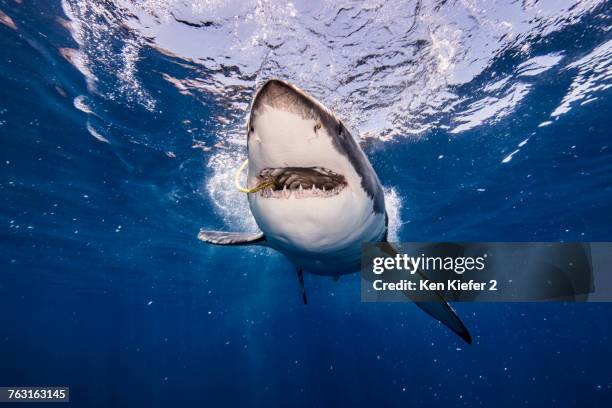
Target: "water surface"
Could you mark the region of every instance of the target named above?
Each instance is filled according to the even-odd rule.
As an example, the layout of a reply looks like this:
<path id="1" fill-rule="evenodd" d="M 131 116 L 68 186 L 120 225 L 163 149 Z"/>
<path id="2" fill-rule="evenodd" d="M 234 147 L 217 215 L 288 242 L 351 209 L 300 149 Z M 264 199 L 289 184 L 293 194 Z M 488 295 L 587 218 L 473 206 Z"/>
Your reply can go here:
<path id="1" fill-rule="evenodd" d="M 249 102 L 257 86 L 270 77 L 281 77 L 302 87 L 336 111 L 362 145 L 385 187 L 393 238 L 404 241 L 608 241 L 612 240 L 612 143 L 609 118 L 612 75 L 609 1 L 456 1 L 332 2 L 118 1 L 114 2 L 74 0 L 40 2 L 0 1 L 0 138 L 1 239 L 0 264 L 0 385 L 68 385 L 75 406 L 314 405 L 429 406 L 433 405 L 500 406 L 604 406 L 612 402 L 612 308 L 606 304 L 459 304 L 455 306 L 475 338 L 471 348 L 411 304 L 360 304 L 357 274 L 337 281 L 306 275 L 310 305 L 303 307 L 293 268 L 280 254 L 263 249 L 218 248 L 203 245 L 195 238 L 200 228 L 252 230 L 255 226 L 244 197 L 232 187 L 233 170 L 245 159 L 244 125 Z"/>

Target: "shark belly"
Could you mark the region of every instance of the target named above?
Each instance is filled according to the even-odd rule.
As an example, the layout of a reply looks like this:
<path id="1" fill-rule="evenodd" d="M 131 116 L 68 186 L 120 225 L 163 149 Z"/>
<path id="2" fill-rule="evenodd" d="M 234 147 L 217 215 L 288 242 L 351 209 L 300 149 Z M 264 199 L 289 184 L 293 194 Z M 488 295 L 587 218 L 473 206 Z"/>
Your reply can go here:
<path id="1" fill-rule="evenodd" d="M 260 194 L 250 197 L 251 210 L 258 225 L 267 238 L 269 245 L 283 253 L 296 265 L 311 273 L 327 275 L 334 275 L 354 272 L 359 270 L 361 243 L 381 240 L 385 233 L 385 215 L 372 212 L 372 201 L 362 193 L 346 189 L 335 196 L 323 198 L 318 197 L 306 198 L 299 198 L 292 195 L 287 198 L 271 199 Z"/>

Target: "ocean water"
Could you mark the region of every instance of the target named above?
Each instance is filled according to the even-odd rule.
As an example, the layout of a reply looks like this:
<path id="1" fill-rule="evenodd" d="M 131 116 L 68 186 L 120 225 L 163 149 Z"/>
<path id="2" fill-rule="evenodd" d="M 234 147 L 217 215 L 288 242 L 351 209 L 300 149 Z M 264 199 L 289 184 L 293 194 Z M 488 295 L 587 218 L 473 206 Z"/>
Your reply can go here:
<path id="1" fill-rule="evenodd" d="M 72 406 L 507 406 L 609 406 L 612 402 L 612 304 L 531 303 L 454 304 L 475 340 L 471 347 L 411 304 L 361 304 L 357 274 L 334 281 L 306 274 L 309 306 L 303 306 L 294 269 L 281 255 L 270 250 L 212 247 L 197 241 L 198 229 L 254 230 L 246 199 L 232 185 L 233 172 L 246 156 L 245 119 L 254 89 L 269 77 L 281 77 L 307 90 L 337 112 L 363 147 L 385 187 L 393 240 L 415 241 L 612 241 L 612 140 L 611 133 L 612 41 L 610 1 L 507 1 L 281 2 L 173 1 L 4 0 L 0 2 L 0 191 L 0 386 L 70 386 Z"/>

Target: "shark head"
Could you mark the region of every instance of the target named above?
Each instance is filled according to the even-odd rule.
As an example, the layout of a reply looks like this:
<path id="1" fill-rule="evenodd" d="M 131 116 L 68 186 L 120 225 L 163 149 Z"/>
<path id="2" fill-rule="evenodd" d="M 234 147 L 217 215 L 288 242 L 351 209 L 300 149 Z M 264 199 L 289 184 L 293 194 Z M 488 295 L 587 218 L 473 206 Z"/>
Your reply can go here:
<path id="1" fill-rule="evenodd" d="M 385 212 L 382 188 L 375 173 L 365 155 L 342 122 L 327 108 L 314 98 L 298 88 L 283 81 L 274 79 L 265 83 L 255 95 L 247 125 L 249 166 L 248 171 L 249 187 L 266 182 L 268 187 L 258 192 L 249 195 L 251 210 L 259 226 L 272 243 L 276 238 L 279 244 L 305 251 L 311 250 L 321 252 L 322 247 L 334 249 L 356 239 L 363 241 L 371 239 L 370 235 L 381 235 L 377 228 L 371 233 L 373 219 L 379 221 Z"/>

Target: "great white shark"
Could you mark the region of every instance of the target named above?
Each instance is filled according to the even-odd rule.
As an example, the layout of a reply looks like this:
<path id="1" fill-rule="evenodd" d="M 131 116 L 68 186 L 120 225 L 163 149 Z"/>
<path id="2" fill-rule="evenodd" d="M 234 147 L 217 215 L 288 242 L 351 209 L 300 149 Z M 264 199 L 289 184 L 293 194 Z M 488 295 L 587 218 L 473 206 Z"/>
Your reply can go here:
<path id="1" fill-rule="evenodd" d="M 365 154 L 344 125 L 332 112 L 316 99 L 297 87 L 279 79 L 270 79 L 254 95 L 247 123 L 247 141 L 248 157 L 247 186 L 256 187 L 248 196 L 250 209 L 261 232 L 253 233 L 210 231 L 201 230 L 198 236 L 204 242 L 220 245 L 260 245 L 272 248 L 282 253 L 295 265 L 302 292 L 303 302 L 307 303 L 303 276 L 304 272 L 338 278 L 342 275 L 359 271 L 360 267 L 362 243 L 383 242 L 387 240 L 388 222 L 382 185 Z M 415 302 L 421 309 L 447 326 L 470 344 L 472 337 L 456 313 L 440 294 L 434 294 L 431 302 Z"/>

